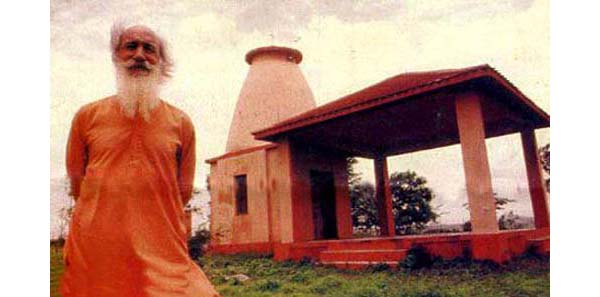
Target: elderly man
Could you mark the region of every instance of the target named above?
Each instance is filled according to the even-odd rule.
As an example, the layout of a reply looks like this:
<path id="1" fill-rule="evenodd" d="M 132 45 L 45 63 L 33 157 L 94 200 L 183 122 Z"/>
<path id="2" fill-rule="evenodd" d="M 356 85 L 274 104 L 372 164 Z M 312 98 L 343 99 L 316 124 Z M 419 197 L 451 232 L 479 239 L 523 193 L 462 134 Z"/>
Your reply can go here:
<path id="1" fill-rule="evenodd" d="M 71 193 L 77 200 L 65 249 L 65 261 L 66 267 L 61 286 L 62 296 L 150 296 L 154 297 L 183 296 L 219 296 L 202 271 L 187 255 L 184 206 L 191 196 L 195 166 L 195 137 L 192 122 L 184 112 L 159 99 L 159 87 L 170 75 L 172 64 L 163 41 L 151 30 L 142 26 L 126 28 L 115 26 L 112 31 L 111 42 L 112 58 L 115 65 L 118 91 L 116 95 L 85 105 L 76 114 L 73 120 L 67 147 L 67 169 L 71 182 Z"/>

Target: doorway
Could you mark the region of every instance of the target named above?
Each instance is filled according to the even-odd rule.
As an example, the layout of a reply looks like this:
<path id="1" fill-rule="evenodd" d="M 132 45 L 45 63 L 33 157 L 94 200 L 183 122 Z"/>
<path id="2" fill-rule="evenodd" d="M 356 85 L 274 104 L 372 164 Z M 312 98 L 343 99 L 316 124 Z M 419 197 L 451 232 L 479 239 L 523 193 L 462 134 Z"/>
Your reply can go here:
<path id="1" fill-rule="evenodd" d="M 314 235 L 314 239 L 334 239 L 338 237 L 337 230 L 335 191 L 334 177 L 332 172 L 324 171 L 310 170 L 310 177 L 313 215 Z"/>

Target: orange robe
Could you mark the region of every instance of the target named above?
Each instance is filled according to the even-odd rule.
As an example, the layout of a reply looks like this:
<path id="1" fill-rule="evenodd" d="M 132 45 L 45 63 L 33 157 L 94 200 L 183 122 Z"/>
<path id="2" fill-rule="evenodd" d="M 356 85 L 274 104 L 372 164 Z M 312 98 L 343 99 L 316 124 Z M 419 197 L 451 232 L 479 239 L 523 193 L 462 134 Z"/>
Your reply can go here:
<path id="1" fill-rule="evenodd" d="M 192 122 L 186 114 L 163 101 L 151 111 L 151 118 L 147 123 L 142 117 L 128 118 L 121 113 L 121 107 L 113 96 L 86 105 L 79 110 L 73 120 L 67 147 L 67 169 L 71 182 L 72 195 L 77 198 L 65 250 L 65 270 L 61 285 L 62 297 L 124 297 L 219 296 L 200 268 L 190 259 L 187 253 L 184 206 L 191 197 L 195 165 L 195 137 Z"/>

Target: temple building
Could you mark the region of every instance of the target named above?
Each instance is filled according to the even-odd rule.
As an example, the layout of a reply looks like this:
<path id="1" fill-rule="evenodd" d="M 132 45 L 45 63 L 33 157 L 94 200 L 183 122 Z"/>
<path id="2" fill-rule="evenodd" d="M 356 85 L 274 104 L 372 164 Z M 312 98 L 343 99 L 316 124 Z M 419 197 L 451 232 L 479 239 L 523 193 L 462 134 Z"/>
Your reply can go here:
<path id="1" fill-rule="evenodd" d="M 550 226 L 548 201 L 541 173 L 534 130 L 550 126 L 550 116 L 537 106 L 496 70 L 487 65 L 459 69 L 406 73 L 395 76 L 317 108 L 313 95 L 298 66 L 303 57 L 298 50 L 281 47 L 263 47 L 251 51 L 245 56 L 250 68 L 239 97 L 231 125 L 225 154 L 206 161 L 210 164 L 211 222 L 210 251 L 214 253 L 271 253 L 279 260 L 309 257 L 323 263 L 344 267 L 359 267 L 376 262 L 395 264 L 404 258 L 408 249 L 418 244 L 428 249 L 431 254 L 449 259 L 460 256 L 467 248 L 475 259 L 488 259 L 501 262 L 522 253 L 531 245 L 548 254 Z M 462 233 L 395 236 L 387 157 L 455 144 L 461 145 L 472 231 Z M 485 139 L 519 132 L 521 138 L 535 223 L 535 229 L 502 231 L 498 229 L 488 156 Z M 373 160 L 376 180 L 376 197 L 381 237 L 353 238 L 346 157 L 359 157 Z"/>

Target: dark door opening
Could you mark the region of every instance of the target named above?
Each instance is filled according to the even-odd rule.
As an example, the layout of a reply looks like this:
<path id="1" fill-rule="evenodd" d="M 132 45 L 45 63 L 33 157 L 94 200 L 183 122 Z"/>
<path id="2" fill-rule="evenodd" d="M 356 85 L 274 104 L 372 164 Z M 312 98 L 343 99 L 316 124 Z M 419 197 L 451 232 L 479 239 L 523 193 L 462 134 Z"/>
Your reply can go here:
<path id="1" fill-rule="evenodd" d="M 335 194 L 334 176 L 332 172 L 311 170 L 310 175 L 312 202 L 313 212 L 314 234 L 314 239 L 334 239 L 338 237 L 337 230 Z"/>

